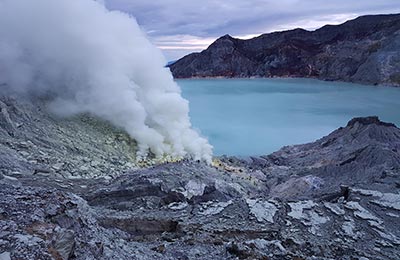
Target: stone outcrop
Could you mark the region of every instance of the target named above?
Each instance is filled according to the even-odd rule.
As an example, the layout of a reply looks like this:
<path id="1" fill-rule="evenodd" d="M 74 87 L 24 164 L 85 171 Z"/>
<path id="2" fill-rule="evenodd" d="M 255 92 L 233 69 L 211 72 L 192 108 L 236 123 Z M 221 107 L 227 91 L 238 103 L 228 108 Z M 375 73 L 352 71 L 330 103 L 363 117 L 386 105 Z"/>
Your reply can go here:
<path id="1" fill-rule="evenodd" d="M 64 164 L 82 167 L 75 150 L 63 149 L 57 145 L 74 140 L 77 147 L 87 147 L 83 143 L 93 141 L 80 136 L 86 134 L 96 136 L 96 127 L 79 122 L 81 132 L 71 135 L 67 134 L 71 126 L 50 118 L 43 110 L 33 113 L 28 112 L 41 107 L 15 100 L 5 100 L 8 122 L 0 125 L 1 140 L 0 169 L 0 259 L 202 259 L 359 259 L 400 259 L 400 253 L 400 171 L 400 129 L 393 124 L 382 122 L 376 117 L 352 119 L 347 125 L 312 143 L 285 147 L 270 155 L 241 159 L 230 157 L 215 158 L 213 165 L 186 160 L 143 168 L 114 164 L 106 159 L 100 163 L 114 169 L 107 174 L 107 168 L 91 175 L 98 168 L 90 165 L 84 172 L 76 169 L 68 175 L 69 168 L 55 169 L 53 159 L 61 160 Z M 39 151 L 47 152 L 48 160 L 40 161 L 40 167 L 50 170 L 33 171 L 36 162 L 22 159 L 40 155 Z M 48 129 L 55 129 L 60 136 L 55 138 Z M 102 157 L 86 154 L 92 160 Z M 114 140 L 116 146 L 125 139 Z M 36 149 L 28 149 L 29 145 L 34 145 Z M 8 135 L 11 128 L 14 135 Z M 108 135 L 97 135 L 101 138 Z"/>
<path id="2" fill-rule="evenodd" d="M 308 77 L 317 79 L 400 86 L 400 13 L 391 15 L 373 15 L 360 17 L 337 26 L 327 25 L 315 31 L 308 31 L 301 29 L 265 34 L 248 40 L 237 39 L 227 35 L 218 39 L 205 50 L 200 53 L 189 54 L 169 66 L 175 78 L 208 77 Z"/>
<path id="3" fill-rule="evenodd" d="M 138 165 L 135 161 L 136 153 L 136 143 L 123 131 L 114 127 L 109 123 L 89 115 L 82 115 L 69 118 L 60 118 L 49 113 L 45 100 L 32 100 L 10 97 L 0 97 L 0 173 L 9 173 L 51 175 L 70 177 L 77 176 L 90 178 L 102 176 L 112 176 Z"/>

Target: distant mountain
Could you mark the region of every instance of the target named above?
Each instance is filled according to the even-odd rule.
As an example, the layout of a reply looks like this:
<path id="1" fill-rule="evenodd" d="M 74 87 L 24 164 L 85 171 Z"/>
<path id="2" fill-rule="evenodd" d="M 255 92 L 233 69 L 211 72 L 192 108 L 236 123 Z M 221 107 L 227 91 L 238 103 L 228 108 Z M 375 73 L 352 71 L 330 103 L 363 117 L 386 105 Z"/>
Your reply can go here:
<path id="1" fill-rule="evenodd" d="M 174 60 L 172 61 L 168 61 L 166 65 L 167 67 L 170 66 L 176 62 L 178 60 Z"/>
<path id="2" fill-rule="evenodd" d="M 326 80 L 345 81 L 372 84 L 380 84 L 400 86 L 400 14 L 392 14 L 390 15 L 374 15 L 362 16 L 339 25 L 327 25 L 315 31 L 310 31 L 299 29 L 265 34 L 248 40 L 235 39 L 228 34 L 218 39 L 202 52 L 187 55 L 169 66 L 175 78 L 208 77 L 308 77 Z"/>

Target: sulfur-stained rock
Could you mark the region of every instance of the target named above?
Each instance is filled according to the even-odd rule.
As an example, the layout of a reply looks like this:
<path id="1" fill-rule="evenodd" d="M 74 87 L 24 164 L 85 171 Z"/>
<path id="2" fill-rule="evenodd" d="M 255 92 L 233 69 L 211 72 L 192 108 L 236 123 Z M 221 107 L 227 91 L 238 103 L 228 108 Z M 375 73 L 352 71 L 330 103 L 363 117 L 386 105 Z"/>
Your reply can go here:
<path id="1" fill-rule="evenodd" d="M 214 166 L 186 159 L 174 162 L 152 163 L 150 167 L 141 168 L 129 163 L 117 163 L 117 159 L 128 162 L 127 149 L 117 150 L 110 147 L 125 139 L 109 137 L 115 134 L 112 129 L 102 131 L 95 122 L 73 120 L 67 124 L 52 118 L 32 103 L 5 99 L 11 121 L 22 126 L 16 128 L 17 135 L 11 136 L 0 126 L 0 209 L 0 252 L 5 259 L 123 259 L 216 259 L 378 259 L 400 259 L 400 214 L 398 205 L 400 190 L 400 130 L 393 124 L 382 122 L 376 117 L 356 118 L 327 136 L 312 143 L 285 147 L 273 154 L 249 158 L 219 157 Z M 25 159 L 19 151 L 30 151 Z M 10 107 L 19 108 L 17 115 Z M 72 130 L 83 131 L 79 134 L 73 134 Z"/>

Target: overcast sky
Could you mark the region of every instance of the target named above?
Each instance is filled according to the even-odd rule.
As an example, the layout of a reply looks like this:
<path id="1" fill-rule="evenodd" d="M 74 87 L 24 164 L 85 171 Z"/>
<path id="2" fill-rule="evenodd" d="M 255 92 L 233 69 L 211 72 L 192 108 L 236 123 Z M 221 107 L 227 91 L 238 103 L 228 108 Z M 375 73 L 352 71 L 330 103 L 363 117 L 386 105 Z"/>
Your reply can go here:
<path id="1" fill-rule="evenodd" d="M 109 9 L 121 10 L 133 15 L 153 43 L 163 50 L 167 60 L 175 60 L 189 53 L 203 50 L 218 37 L 227 34 L 241 38 L 249 38 L 264 33 L 273 31 L 291 29 L 299 27 L 312 30 L 327 24 L 337 24 L 364 14 L 400 13 L 400 0 L 273 0 L 203 0 L 199 1 L 185 0 L 104 0 Z"/>

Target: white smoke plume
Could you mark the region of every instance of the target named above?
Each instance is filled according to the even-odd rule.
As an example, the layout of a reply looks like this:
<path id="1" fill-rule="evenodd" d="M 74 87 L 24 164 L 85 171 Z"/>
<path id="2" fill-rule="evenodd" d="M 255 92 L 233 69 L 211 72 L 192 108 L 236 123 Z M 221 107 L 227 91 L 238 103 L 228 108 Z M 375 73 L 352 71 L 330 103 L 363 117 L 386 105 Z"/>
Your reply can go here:
<path id="1" fill-rule="evenodd" d="M 146 156 L 149 150 L 157 156 L 169 155 L 175 157 L 183 157 L 187 156 L 207 161 L 211 160 L 212 148 L 205 139 L 192 129 L 188 114 L 189 110 L 188 102 L 181 97 L 180 90 L 168 69 L 164 68 L 165 60 L 160 51 L 150 43 L 134 19 L 125 13 L 107 10 L 102 3 L 90 0 L 0 0 L 0 88 L 2 92 L 9 91 L 38 96 L 44 95 L 55 97 L 51 106 L 59 113 L 67 116 L 79 113 L 91 113 L 105 119 L 127 131 L 139 144 L 139 155 Z"/>

